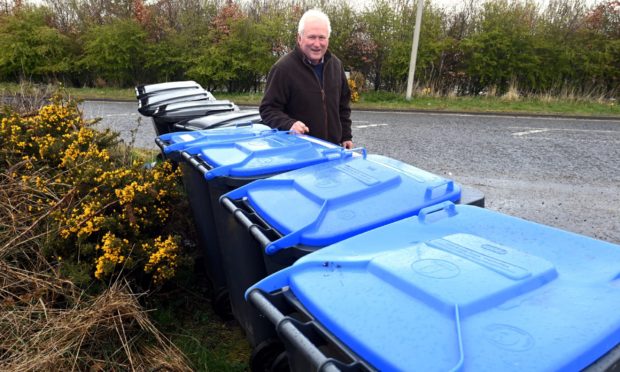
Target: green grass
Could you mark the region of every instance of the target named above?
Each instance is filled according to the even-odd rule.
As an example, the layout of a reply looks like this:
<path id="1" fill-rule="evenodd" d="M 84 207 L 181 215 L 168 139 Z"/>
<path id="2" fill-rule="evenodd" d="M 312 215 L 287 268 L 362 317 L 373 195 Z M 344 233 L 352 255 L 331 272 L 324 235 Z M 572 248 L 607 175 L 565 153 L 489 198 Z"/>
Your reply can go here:
<path id="1" fill-rule="evenodd" d="M 151 316 L 164 334 L 178 347 L 189 360 L 193 370 L 198 371 L 220 371 L 241 372 L 247 370 L 250 352 L 250 348 L 240 328 L 233 324 L 221 322 L 211 310 L 207 304 L 198 305 L 194 304 L 188 307 L 175 305 L 170 305 L 152 312 Z"/>
<path id="2" fill-rule="evenodd" d="M 107 88 L 66 88 L 66 91 L 72 96 L 81 99 L 98 99 L 121 100 L 130 100 L 134 101 L 136 98 L 135 91 L 133 88 L 129 89 Z"/>
<path id="3" fill-rule="evenodd" d="M 443 97 L 421 96 L 415 97 L 410 101 L 406 100 L 403 93 L 371 92 L 362 92 L 360 101 L 351 105 L 353 110 L 420 110 L 454 112 L 472 112 L 515 114 L 538 114 L 543 115 L 620 117 L 620 105 L 615 100 L 607 100 L 585 97 L 523 97 L 516 99 L 507 99 L 500 97 L 474 97 L 470 96 L 458 97 Z M 122 89 L 110 88 L 66 88 L 67 92 L 72 96 L 81 99 L 102 99 L 135 101 L 135 92 L 133 88 Z M 245 105 L 258 106 L 262 97 L 262 93 L 228 93 L 213 91 L 212 93 L 219 99 L 228 99 L 239 105 Z M 20 85 L 0 83 L 0 95 L 13 93 L 20 91 Z"/>
<path id="4" fill-rule="evenodd" d="M 150 316 L 158 327 L 183 353 L 188 359 L 193 370 L 203 371 L 241 372 L 247 370 L 251 349 L 240 327 L 233 321 L 224 322 L 212 311 L 209 301 L 204 293 L 206 288 L 195 282 L 190 290 L 178 289 L 164 296 L 156 296 L 156 300 L 146 306 L 151 309 Z M 207 279 L 196 277 L 196 282 Z"/>
<path id="5" fill-rule="evenodd" d="M 554 115 L 567 116 L 599 116 L 620 117 L 620 106 L 614 100 L 602 101 L 592 99 L 556 98 L 542 97 L 544 98 L 530 97 L 515 99 L 506 99 L 499 97 L 468 96 L 458 97 L 413 97 L 411 101 L 407 101 L 403 95 L 383 92 L 369 92 L 361 95 L 360 102 L 353 104 L 352 108 L 369 109 L 416 110 L 468 112 L 501 113 Z"/>

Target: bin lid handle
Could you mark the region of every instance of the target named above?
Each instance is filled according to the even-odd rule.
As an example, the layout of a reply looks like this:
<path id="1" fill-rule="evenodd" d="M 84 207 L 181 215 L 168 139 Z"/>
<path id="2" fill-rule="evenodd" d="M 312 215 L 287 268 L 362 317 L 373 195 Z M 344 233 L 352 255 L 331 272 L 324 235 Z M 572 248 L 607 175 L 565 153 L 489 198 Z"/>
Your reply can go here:
<path id="1" fill-rule="evenodd" d="M 426 189 L 424 198 L 427 200 L 432 199 L 433 195 L 433 191 L 440 187 L 445 185 L 446 187 L 444 194 L 452 192 L 454 189 L 454 182 L 453 180 L 445 179 L 440 179 L 439 181 L 433 184 L 429 185 Z"/>
<path id="2" fill-rule="evenodd" d="M 300 243 L 301 237 L 305 232 L 310 230 L 321 223 L 325 216 L 328 210 L 327 205 L 329 201 L 324 201 L 321 207 L 317 216 L 313 221 L 297 230 L 290 233 L 272 242 L 265 247 L 265 251 L 267 255 L 272 255 L 283 249 L 286 249 L 294 246 Z"/>
<path id="3" fill-rule="evenodd" d="M 341 159 L 350 154 L 345 151 L 342 147 L 334 147 L 332 148 L 328 148 L 321 150 L 321 154 L 328 159 L 331 159 L 330 155 L 334 154 L 336 159 Z"/>
<path id="4" fill-rule="evenodd" d="M 279 271 L 261 280 L 246 290 L 244 298 L 248 301 L 249 294 L 254 290 L 259 289 L 267 293 L 275 291 L 285 287 L 289 285 L 290 274 L 290 267 Z"/>
<path id="5" fill-rule="evenodd" d="M 418 214 L 418 219 L 421 223 L 432 222 L 427 220 L 431 215 L 440 212 L 443 214 L 438 214 L 433 216 L 442 217 L 452 217 L 458 214 L 455 204 L 450 201 L 446 201 L 441 203 L 440 203 L 421 209 Z"/>
<path id="6" fill-rule="evenodd" d="M 214 167 L 208 171 L 204 173 L 205 180 L 211 180 L 217 177 L 225 176 L 229 175 L 231 169 L 238 166 L 242 166 L 248 163 L 254 156 L 254 153 L 250 154 L 244 159 L 238 162 L 220 166 L 218 167 Z"/>
<path id="7" fill-rule="evenodd" d="M 339 147 L 328 148 L 321 151 L 323 155 L 329 157 L 330 154 L 338 154 L 341 159 L 346 157 L 353 156 L 359 153 L 366 160 L 367 154 L 365 147 L 360 147 L 352 149 L 346 149 Z"/>
<path id="8" fill-rule="evenodd" d="M 367 151 L 365 147 L 358 147 L 348 150 L 344 150 L 347 152 L 353 155 L 353 154 L 360 153 L 364 160 L 365 159 L 367 158 Z"/>

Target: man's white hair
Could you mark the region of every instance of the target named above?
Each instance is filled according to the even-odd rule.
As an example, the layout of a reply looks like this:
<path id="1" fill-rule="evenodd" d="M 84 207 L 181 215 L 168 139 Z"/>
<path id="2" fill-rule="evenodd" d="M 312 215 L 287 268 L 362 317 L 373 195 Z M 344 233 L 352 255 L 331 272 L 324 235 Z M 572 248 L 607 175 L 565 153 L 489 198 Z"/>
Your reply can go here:
<path id="1" fill-rule="evenodd" d="M 303 35 L 305 24 L 308 19 L 317 19 L 322 21 L 327 24 L 328 34 L 327 36 L 329 37 L 331 33 L 331 26 L 329 18 L 324 12 L 319 9 L 310 9 L 303 14 L 299 22 L 298 27 L 298 35 Z"/>

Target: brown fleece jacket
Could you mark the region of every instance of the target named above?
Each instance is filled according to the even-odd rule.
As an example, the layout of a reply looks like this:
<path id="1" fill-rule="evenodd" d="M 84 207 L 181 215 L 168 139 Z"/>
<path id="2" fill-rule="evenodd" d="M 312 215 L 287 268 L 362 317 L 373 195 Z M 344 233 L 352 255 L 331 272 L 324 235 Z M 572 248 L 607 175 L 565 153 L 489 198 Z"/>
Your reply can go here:
<path id="1" fill-rule="evenodd" d="M 352 139 L 350 112 L 350 92 L 344 72 L 341 61 L 328 51 L 324 56 L 323 81 L 322 86 L 312 67 L 307 61 L 299 48 L 280 58 L 272 67 L 267 78 L 265 93 L 260 106 L 260 113 L 264 122 L 273 128 L 288 130 L 296 120 L 304 122 L 310 129 L 309 135 L 337 144 Z"/>

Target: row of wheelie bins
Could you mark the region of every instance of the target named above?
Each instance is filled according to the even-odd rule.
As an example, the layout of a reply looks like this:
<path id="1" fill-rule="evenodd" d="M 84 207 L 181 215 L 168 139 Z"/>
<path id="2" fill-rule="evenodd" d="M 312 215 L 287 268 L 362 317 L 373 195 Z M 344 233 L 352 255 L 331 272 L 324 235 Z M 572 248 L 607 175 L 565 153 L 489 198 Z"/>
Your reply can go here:
<path id="1" fill-rule="evenodd" d="M 260 123 L 260 117 L 258 110 L 242 109 L 229 100 L 218 100 L 212 94 L 194 81 L 178 81 L 164 83 L 140 85 L 135 87 L 135 91 L 139 113 L 152 119 L 155 131 L 158 136 L 169 133 L 200 130 L 226 126 L 233 126 L 238 122 L 253 123 Z"/>
<path id="2" fill-rule="evenodd" d="M 207 273 L 215 289 L 214 308 L 220 316 L 235 316 L 253 348 L 250 366 L 253 371 L 554 370 L 620 370 L 620 312 L 620 246 L 486 210 L 483 193 L 391 158 L 368 153 L 363 149 L 347 150 L 312 137 L 276 131 L 255 122 L 227 128 L 170 133 L 157 137 L 163 155 L 179 163 L 208 264 Z"/>

